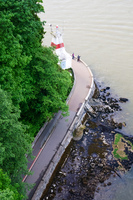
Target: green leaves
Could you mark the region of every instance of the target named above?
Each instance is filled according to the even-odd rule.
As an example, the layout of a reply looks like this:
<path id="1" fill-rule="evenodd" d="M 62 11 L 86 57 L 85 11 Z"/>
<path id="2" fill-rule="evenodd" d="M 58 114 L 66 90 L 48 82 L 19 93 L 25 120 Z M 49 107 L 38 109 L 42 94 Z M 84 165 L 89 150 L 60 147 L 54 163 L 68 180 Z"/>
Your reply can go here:
<path id="1" fill-rule="evenodd" d="M 19 194 L 17 190 L 18 186 L 18 184 L 16 184 L 13 186 L 12 187 L 11 180 L 7 174 L 8 173 L 4 173 L 2 169 L 0 169 L 0 199 L 5 200 L 19 200 L 23 198 L 24 196 Z"/>
<path id="2" fill-rule="evenodd" d="M 68 107 L 66 104 L 66 99 L 72 84 L 70 76 L 68 72 L 61 69 L 61 68 L 58 64 L 58 57 L 53 53 L 54 49 L 50 47 L 42 47 L 42 39 L 45 33 L 43 27 L 46 22 L 41 22 L 37 15 L 40 12 L 44 12 L 43 7 L 39 4 L 42 0 L 18 0 L 20 1 L 12 0 L 0 0 L 0 128 L 0 168 L 4 171 L 0 171 L 1 180 L 4 180 L 2 184 L 6 183 L 6 185 L 0 186 L 0 199 L 22 199 L 26 193 L 24 184 L 22 182 L 22 174 L 27 174 L 27 159 L 25 155 L 29 155 L 31 152 L 31 138 L 35 136 L 45 121 L 49 120 L 59 109 L 66 113 L 68 112 Z"/>
<path id="3" fill-rule="evenodd" d="M 0 133 L 1 137 L 0 139 L 0 143 L 1 141 L 3 145 L 4 143 L 5 153 L 5 161 L 2 162 L 5 162 L 4 170 L 5 169 L 7 168 L 5 171 L 9 172 L 8 167 L 9 167 L 9 169 L 12 164 L 12 160 L 10 164 L 10 157 L 17 157 L 19 155 L 15 155 L 15 152 L 19 153 L 19 151 L 20 151 L 20 154 L 22 153 L 21 151 L 22 150 L 21 147 L 23 145 L 20 145 L 21 143 L 22 141 L 20 140 L 24 140 L 23 142 L 24 147 L 26 142 L 25 140 L 26 136 L 24 134 L 26 127 L 19 122 L 18 120 L 20 116 L 20 111 L 15 107 L 13 105 L 10 99 L 5 92 L 1 89 L 0 90 L 0 128 L 1 126 Z M 20 146 L 15 147 L 14 149 L 14 146 L 18 145 L 19 144 Z M 24 153 L 27 153 L 27 150 L 24 150 Z M 19 148 L 21 149 L 21 150 L 18 151 L 18 147 Z M 7 161 L 7 159 L 9 163 L 8 164 L 6 163 Z M 16 159 L 18 158 L 14 158 Z M 7 165 L 9 164 L 9 166 Z"/>
<path id="4" fill-rule="evenodd" d="M 58 110 L 63 110 L 61 111 L 66 112 L 68 111 L 68 107 L 66 104 L 66 99 L 68 94 L 69 88 L 70 88 L 72 84 L 70 76 L 68 72 L 61 69 L 61 68 L 58 64 L 57 65 L 58 61 L 57 55 L 56 57 L 53 52 L 53 48 L 49 47 L 40 47 L 31 62 L 32 64 L 33 62 L 32 69 L 32 83 L 34 94 L 34 95 L 25 102 L 20 103 L 22 113 L 21 114 L 22 119 L 24 123 L 29 125 L 32 126 L 32 134 L 34 134 L 38 131 L 36 127 L 38 128 L 38 124 L 41 128 L 41 125 L 52 117 L 54 113 L 58 112 Z M 35 126 L 35 130 L 33 130 L 33 128 L 32 124 L 36 125 Z M 31 125 L 29 123 L 30 121 Z"/>
<path id="5" fill-rule="evenodd" d="M 29 136 L 25 134 L 26 127 L 20 122 L 18 120 L 20 116 L 20 111 L 13 105 L 11 100 L 9 96 L 1 89 L 0 90 L 0 128 L 1 126 L 0 133 L 0 168 L 2 168 L 4 172 L 6 172 L 11 179 L 11 183 L 14 185 L 16 182 L 21 184 L 22 179 L 21 175 L 27 173 L 27 158 L 25 157 L 26 153 L 27 155 L 31 153 L 30 140 Z M 5 193 L 5 195 L 7 191 L 6 189 Z"/>

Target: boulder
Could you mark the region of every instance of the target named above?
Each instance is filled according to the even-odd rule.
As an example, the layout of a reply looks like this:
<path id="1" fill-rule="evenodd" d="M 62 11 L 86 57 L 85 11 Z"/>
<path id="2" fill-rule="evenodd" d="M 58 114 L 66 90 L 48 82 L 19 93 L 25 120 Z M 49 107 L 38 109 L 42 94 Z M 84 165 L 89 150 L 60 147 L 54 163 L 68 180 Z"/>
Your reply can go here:
<path id="1" fill-rule="evenodd" d="M 106 87 L 106 90 L 109 90 L 110 88 L 111 87 Z"/>
<path id="2" fill-rule="evenodd" d="M 83 177 L 82 180 L 83 185 L 87 185 L 88 183 L 88 181 L 86 177 Z"/>
<path id="3" fill-rule="evenodd" d="M 128 101 L 128 99 L 126 98 L 119 98 L 119 101 L 123 103 L 124 101 L 124 103 Z"/>
<path id="4" fill-rule="evenodd" d="M 122 129 L 122 123 L 118 123 L 117 127 L 119 128 L 117 129 Z"/>

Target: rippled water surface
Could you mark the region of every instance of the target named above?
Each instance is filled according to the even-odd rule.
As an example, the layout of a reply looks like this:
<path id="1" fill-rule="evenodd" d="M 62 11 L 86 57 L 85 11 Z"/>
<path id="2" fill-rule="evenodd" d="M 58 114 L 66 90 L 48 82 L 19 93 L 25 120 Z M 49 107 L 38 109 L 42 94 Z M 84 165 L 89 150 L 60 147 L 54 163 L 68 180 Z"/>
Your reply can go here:
<path id="1" fill-rule="evenodd" d="M 50 29 L 49 24 L 52 24 L 54 28 L 58 24 L 64 31 L 63 37 L 66 49 L 70 53 L 80 54 L 82 59 L 89 65 L 95 77 L 109 85 L 115 93 L 119 96 L 126 97 L 130 100 L 128 104 L 123 106 L 124 112 L 124 119 L 128 125 L 127 130 L 127 134 L 132 134 L 133 125 L 132 121 L 133 109 L 133 87 L 132 89 L 133 81 L 133 14 L 133 0 L 78 0 L 80 1 L 72 0 L 44 0 L 43 5 L 45 10 L 45 14 L 40 14 L 41 20 L 46 20 L 45 30 L 47 33 L 45 34 L 44 45 L 50 45 L 51 41 Z"/>
<path id="2" fill-rule="evenodd" d="M 84 61 L 89 65 L 93 73 L 95 78 L 102 82 L 104 82 L 106 86 L 110 86 L 112 94 L 116 94 L 120 97 L 125 97 L 129 99 L 129 103 L 123 104 L 123 111 L 117 119 L 118 120 L 126 122 L 127 127 L 122 131 L 129 135 L 133 135 L 133 72 L 133 0 L 78 0 L 80 1 L 72 0 L 44 0 L 43 5 L 45 10 L 45 14 L 41 14 L 39 15 L 41 19 L 46 21 L 45 30 L 46 31 L 45 38 L 42 44 L 49 46 L 51 42 L 50 28 L 49 24 L 53 24 L 53 28 L 58 24 L 63 30 L 63 37 L 66 50 L 70 53 L 75 53 L 75 55 L 79 54 Z M 132 170 L 125 176 L 126 185 L 121 183 L 116 183 L 110 187 L 115 194 L 112 199 L 116 200 L 118 199 L 125 200 L 129 200 L 133 199 L 133 172 Z M 100 199 L 109 199 L 110 191 L 106 191 L 107 196 L 105 198 L 101 195 Z M 102 195 L 105 191 L 103 191 Z"/>

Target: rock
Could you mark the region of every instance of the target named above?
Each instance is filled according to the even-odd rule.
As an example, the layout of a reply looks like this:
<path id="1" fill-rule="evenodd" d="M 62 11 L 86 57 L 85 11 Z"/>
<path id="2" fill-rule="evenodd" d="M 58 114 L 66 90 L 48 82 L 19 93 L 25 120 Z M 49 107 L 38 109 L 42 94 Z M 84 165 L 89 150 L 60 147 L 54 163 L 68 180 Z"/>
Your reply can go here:
<path id="1" fill-rule="evenodd" d="M 113 103 L 109 106 L 113 109 L 118 110 L 120 108 L 119 104 L 115 103 Z"/>
<path id="2" fill-rule="evenodd" d="M 126 123 L 124 122 L 121 124 L 125 127 L 126 127 Z"/>
<path id="3" fill-rule="evenodd" d="M 102 119 L 105 119 L 106 117 L 103 113 L 101 116 Z"/>
<path id="4" fill-rule="evenodd" d="M 107 96 L 111 95 L 110 94 L 109 91 L 106 95 Z"/>
<path id="5" fill-rule="evenodd" d="M 59 194 L 60 193 L 62 192 L 62 188 L 60 186 L 58 189 Z"/>
<path id="6" fill-rule="evenodd" d="M 103 167 L 103 164 L 101 163 L 98 164 L 99 167 Z"/>
<path id="7" fill-rule="evenodd" d="M 105 113 L 112 113 L 114 111 L 108 106 L 106 106 L 104 110 L 105 110 Z"/>
<path id="8" fill-rule="evenodd" d="M 85 128 L 85 126 L 84 125 L 80 125 L 77 129 L 76 128 L 73 134 L 73 139 L 76 140 L 80 140 L 81 139 L 83 135 L 83 131 Z"/>
<path id="9" fill-rule="evenodd" d="M 95 163 L 91 163 L 90 166 L 93 168 L 95 168 Z"/>
<path id="10" fill-rule="evenodd" d="M 112 134 L 115 134 L 115 131 L 111 131 Z"/>
<path id="11" fill-rule="evenodd" d="M 72 188 L 69 192 L 72 194 L 75 194 L 76 191 L 73 189 Z"/>
<path id="12" fill-rule="evenodd" d="M 66 176 L 66 173 L 61 171 L 59 173 L 65 176 Z"/>
<path id="13" fill-rule="evenodd" d="M 83 177 L 82 180 L 83 185 L 87 185 L 88 183 L 88 181 L 86 177 Z"/>
<path id="14" fill-rule="evenodd" d="M 97 124 L 96 123 L 92 121 L 88 121 L 87 126 L 90 128 L 94 129 L 97 128 Z M 90 126 L 88 126 L 88 125 L 89 125 Z"/>
<path id="15" fill-rule="evenodd" d="M 106 90 L 109 90 L 110 88 L 111 87 L 106 87 Z"/>
<path id="16" fill-rule="evenodd" d="M 122 129 L 122 123 L 118 123 L 117 127 L 120 129 Z"/>
<path id="17" fill-rule="evenodd" d="M 112 98 L 107 98 L 107 100 L 110 104 L 119 102 L 115 99 L 111 97 Z"/>
<path id="18" fill-rule="evenodd" d="M 94 170 L 91 174 L 91 176 L 95 177 L 95 173 Z"/>
<path id="19" fill-rule="evenodd" d="M 89 188 L 88 186 L 88 191 L 90 192 L 94 192 L 95 190 L 95 188 L 90 186 Z"/>
<path id="20" fill-rule="evenodd" d="M 54 191 L 52 188 L 50 192 L 53 193 Z"/>
<path id="21" fill-rule="evenodd" d="M 124 101 L 124 103 L 128 101 L 128 99 L 126 98 L 119 98 L 119 101 L 123 103 Z"/>
<path id="22" fill-rule="evenodd" d="M 50 194 L 50 199 L 53 199 L 55 196 L 55 194 Z"/>
<path id="23" fill-rule="evenodd" d="M 100 90 L 100 92 L 104 92 L 105 94 L 106 90 L 105 88 L 104 88 Z"/>
<path id="24" fill-rule="evenodd" d="M 53 184 L 53 187 L 56 187 L 56 184 Z"/>
<path id="25" fill-rule="evenodd" d="M 101 96 L 101 99 L 104 101 L 106 101 L 106 96 L 102 95 L 104 96 Z"/>
<path id="26" fill-rule="evenodd" d="M 100 177 L 99 182 L 102 183 L 104 182 L 104 177 Z"/>
<path id="27" fill-rule="evenodd" d="M 109 186 L 113 183 L 110 182 L 108 182 L 107 185 Z"/>

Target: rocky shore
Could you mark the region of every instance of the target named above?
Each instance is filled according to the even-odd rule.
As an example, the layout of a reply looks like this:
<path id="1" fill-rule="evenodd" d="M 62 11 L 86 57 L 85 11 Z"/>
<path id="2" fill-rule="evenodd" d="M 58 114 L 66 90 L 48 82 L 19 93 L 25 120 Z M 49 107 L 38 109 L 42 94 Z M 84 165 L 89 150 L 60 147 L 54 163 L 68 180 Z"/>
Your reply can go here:
<path id="1" fill-rule="evenodd" d="M 94 199 L 96 193 L 99 193 L 101 187 L 108 187 L 113 183 L 110 181 L 110 177 L 114 178 L 117 177 L 122 181 L 123 174 L 132 167 L 133 159 L 133 137 L 125 135 L 122 131 L 122 128 L 126 126 L 126 122 L 116 122 L 115 117 L 117 113 L 122 111 L 120 104 L 125 103 L 129 100 L 123 97 L 117 98 L 112 97 L 110 90 L 110 87 L 103 87 L 97 83 L 95 93 L 92 99 L 88 102 L 91 107 L 91 111 L 86 108 L 86 114 L 82 123 L 81 136 L 79 140 L 73 140 L 69 147 L 69 149 L 66 153 L 62 160 L 62 164 L 53 180 L 49 189 L 45 194 L 42 199 L 75 200 L 88 200 Z M 78 132 L 79 135 L 79 129 Z"/>

